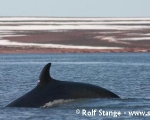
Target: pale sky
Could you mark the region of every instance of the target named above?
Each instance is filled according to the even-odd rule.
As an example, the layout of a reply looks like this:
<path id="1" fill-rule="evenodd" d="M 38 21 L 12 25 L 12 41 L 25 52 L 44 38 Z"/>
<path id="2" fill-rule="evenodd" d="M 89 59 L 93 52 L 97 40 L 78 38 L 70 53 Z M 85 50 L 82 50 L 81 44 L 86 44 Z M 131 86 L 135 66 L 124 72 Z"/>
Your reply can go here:
<path id="1" fill-rule="evenodd" d="M 150 17 L 150 0 L 0 0 L 0 16 L 39 16 L 58 17 Z"/>

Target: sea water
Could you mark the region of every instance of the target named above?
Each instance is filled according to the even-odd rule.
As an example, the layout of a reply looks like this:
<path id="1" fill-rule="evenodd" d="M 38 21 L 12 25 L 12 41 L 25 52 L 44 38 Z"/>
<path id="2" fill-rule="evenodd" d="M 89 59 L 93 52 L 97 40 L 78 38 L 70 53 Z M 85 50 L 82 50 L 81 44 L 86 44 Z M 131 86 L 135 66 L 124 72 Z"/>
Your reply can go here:
<path id="1" fill-rule="evenodd" d="M 150 119 L 150 57 L 150 53 L 91 53 L 87 54 L 82 54 L 17 54 L 19 55 L 13 54 L 8 55 L 4 54 L 0 54 L 0 120 L 46 120 L 55 119 L 53 120 L 64 119 L 72 120 L 81 119 L 111 119 L 115 118 L 122 119 Z M 72 81 L 88 83 L 100 86 L 105 88 L 115 93 L 121 97 L 121 99 L 91 99 L 65 100 L 61 100 L 50 102 L 49 106 L 38 108 L 11 108 L 5 107 L 7 104 L 34 88 L 37 85 L 40 73 L 44 65 L 49 62 L 53 63 L 52 64 L 50 73 L 53 78 L 64 81 Z"/>

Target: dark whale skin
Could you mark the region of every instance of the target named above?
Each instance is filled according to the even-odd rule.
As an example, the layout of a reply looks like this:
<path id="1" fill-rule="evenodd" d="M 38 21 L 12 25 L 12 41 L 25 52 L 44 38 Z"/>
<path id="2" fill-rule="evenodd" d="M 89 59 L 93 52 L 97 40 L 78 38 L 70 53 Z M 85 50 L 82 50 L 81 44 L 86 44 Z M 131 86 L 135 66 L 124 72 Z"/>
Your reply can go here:
<path id="1" fill-rule="evenodd" d="M 41 73 L 39 78 L 39 82 L 37 86 L 33 89 L 24 95 L 10 103 L 5 107 L 40 107 L 51 101 L 51 102 L 55 100 L 63 99 L 65 100 L 70 99 L 89 98 L 120 98 L 119 96 L 112 92 L 104 88 L 94 85 L 86 83 L 75 82 L 63 81 L 56 80 L 50 77 L 49 71 L 51 64 L 52 63 L 47 63 L 49 64 L 46 64 Z"/>

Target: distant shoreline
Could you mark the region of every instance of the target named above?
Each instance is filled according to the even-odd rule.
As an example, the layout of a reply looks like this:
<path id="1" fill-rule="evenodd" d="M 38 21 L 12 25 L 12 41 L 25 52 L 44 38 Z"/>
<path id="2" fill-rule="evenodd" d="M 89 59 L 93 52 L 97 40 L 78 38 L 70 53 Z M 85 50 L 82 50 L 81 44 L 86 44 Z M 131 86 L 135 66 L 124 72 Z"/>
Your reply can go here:
<path id="1" fill-rule="evenodd" d="M 33 54 L 48 53 L 125 53 L 129 52 L 132 53 L 136 53 L 141 52 L 139 53 L 146 52 L 150 52 L 150 51 L 146 51 L 142 49 L 131 49 L 133 48 L 129 49 L 103 49 L 99 50 L 89 49 L 73 49 L 57 48 L 45 48 L 29 47 L 12 47 L 4 46 L 2 47 L 1 45 L 0 50 L 0 54 Z"/>
<path id="2" fill-rule="evenodd" d="M 7 53 L 5 54 L 18 53 L 91 53 L 112 52 L 150 52 L 150 18 L 66 18 L 54 17 L 56 18 L 48 17 L 0 17 L 0 54 Z"/>

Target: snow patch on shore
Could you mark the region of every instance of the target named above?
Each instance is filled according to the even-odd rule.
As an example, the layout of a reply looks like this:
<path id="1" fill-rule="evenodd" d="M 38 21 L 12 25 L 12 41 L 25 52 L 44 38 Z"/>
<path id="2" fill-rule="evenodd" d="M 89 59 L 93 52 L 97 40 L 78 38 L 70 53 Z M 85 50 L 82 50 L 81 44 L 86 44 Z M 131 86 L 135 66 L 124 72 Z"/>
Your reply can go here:
<path id="1" fill-rule="evenodd" d="M 28 36 L 26 35 L 18 35 L 12 34 L 9 34 L 5 35 L 0 35 L 0 38 L 7 37 L 11 37 L 24 36 Z"/>
<path id="2" fill-rule="evenodd" d="M 2 26 L 1 25 L 0 30 L 90 30 L 92 29 L 97 30 L 101 30 L 105 29 L 108 30 L 106 29 L 113 30 L 127 30 L 140 29 L 149 28 L 149 26 L 142 26 L 138 25 L 134 26 L 115 25 L 114 26 L 108 25 L 57 25 L 59 26 L 55 25 L 20 25 L 18 26 Z"/>
<path id="3" fill-rule="evenodd" d="M 112 25 L 123 25 L 121 24 L 126 25 L 137 25 L 137 24 L 141 25 L 150 24 L 150 21 L 101 21 L 103 20 L 99 21 L 94 20 L 88 21 L 80 21 L 82 20 L 78 21 L 75 21 L 71 20 L 74 22 L 69 22 L 67 20 L 63 21 L 40 21 L 38 22 L 34 21 L 30 21 L 26 22 L 25 20 L 25 22 L 19 21 L 9 21 L 11 22 L 5 21 L 1 22 L 0 20 L 0 25 L 5 25 L 3 24 L 8 25 L 15 25 L 13 26 L 18 25 L 105 25 L 103 24 Z"/>
<path id="4" fill-rule="evenodd" d="M 74 49 L 98 49 L 96 50 L 101 49 L 124 49 L 121 47 L 100 47 L 86 46 L 82 46 L 68 45 L 54 44 L 46 44 L 32 43 L 27 43 L 15 42 L 7 40 L 0 40 L 0 45 L 3 46 L 19 47 L 32 47 L 47 48 L 59 48 Z"/>
<path id="5" fill-rule="evenodd" d="M 135 41 L 146 40 L 150 40 L 150 37 L 135 37 L 131 38 L 121 38 L 117 40 L 120 40 L 133 41 Z"/>

